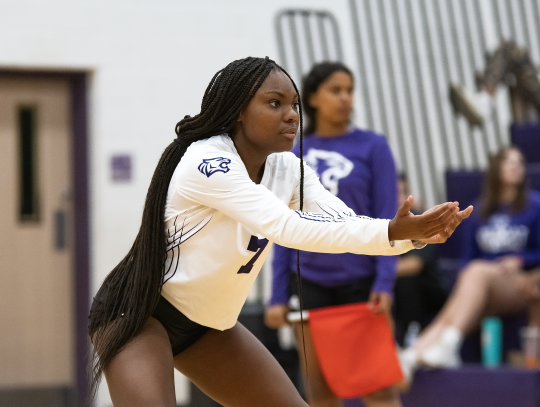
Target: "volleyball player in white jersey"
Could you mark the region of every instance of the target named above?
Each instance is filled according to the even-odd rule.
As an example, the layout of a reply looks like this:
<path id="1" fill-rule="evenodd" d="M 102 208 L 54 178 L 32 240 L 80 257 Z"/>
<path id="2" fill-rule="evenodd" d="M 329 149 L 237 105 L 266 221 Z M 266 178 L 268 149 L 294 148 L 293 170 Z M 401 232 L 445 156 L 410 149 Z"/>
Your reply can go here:
<path id="1" fill-rule="evenodd" d="M 269 250 L 271 242 L 301 250 L 382 255 L 395 255 L 425 244 L 444 242 L 464 218 L 469 217 L 472 207 L 460 212 L 455 202 L 440 205 L 420 216 L 410 215 L 411 197 L 391 221 L 359 217 L 321 186 L 315 174 L 289 151 L 298 128 L 302 122 L 296 86 L 282 68 L 267 58 L 249 58 L 233 62 L 216 74 L 205 92 L 199 115 L 185 118 L 176 125 L 177 139 L 167 147 L 156 169 L 148 191 L 140 230 L 130 251 L 105 280 L 92 305 L 89 330 L 95 349 L 92 391 L 104 372 L 114 406 L 176 406 L 172 369 L 176 368 L 222 405 L 233 407 L 307 407 L 273 356 L 237 320 L 240 310 Z"/>

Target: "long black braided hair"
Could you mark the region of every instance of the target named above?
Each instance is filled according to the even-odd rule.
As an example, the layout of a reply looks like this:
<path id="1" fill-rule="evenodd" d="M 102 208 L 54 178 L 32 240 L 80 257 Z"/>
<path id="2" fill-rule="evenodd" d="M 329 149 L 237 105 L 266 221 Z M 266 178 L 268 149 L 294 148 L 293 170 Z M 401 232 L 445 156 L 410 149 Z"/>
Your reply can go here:
<path id="1" fill-rule="evenodd" d="M 169 184 L 174 171 L 191 143 L 225 133 L 233 136 L 238 116 L 247 105 L 269 74 L 276 70 L 281 71 L 289 77 L 298 95 L 297 86 L 286 71 L 271 59 L 249 57 L 232 62 L 214 75 L 203 96 L 200 113 L 192 117 L 186 116 L 175 127 L 177 138 L 165 149 L 154 172 L 146 197 L 140 229 L 134 242 L 128 253 L 105 279 L 95 298 L 89 321 L 89 334 L 94 345 L 93 353 L 90 359 L 91 378 L 89 400 L 93 399 L 105 369 L 111 361 L 127 343 L 140 333 L 144 325 L 153 312 L 159 300 L 164 279 L 166 252 L 166 238 L 164 224 L 164 212 Z M 304 174 L 302 148 L 303 130 L 302 105 L 299 101 L 301 163 L 300 168 L 300 210 L 303 210 L 303 194 Z M 300 305 L 303 310 L 303 302 L 300 288 Z M 298 282 L 300 285 L 300 270 L 298 261 Z"/>

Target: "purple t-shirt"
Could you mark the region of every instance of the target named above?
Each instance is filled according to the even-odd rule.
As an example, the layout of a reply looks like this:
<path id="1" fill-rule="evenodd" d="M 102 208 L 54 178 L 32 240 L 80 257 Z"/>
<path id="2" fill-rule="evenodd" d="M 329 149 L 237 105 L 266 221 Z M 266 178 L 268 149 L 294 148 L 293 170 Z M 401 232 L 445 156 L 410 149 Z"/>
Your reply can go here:
<path id="1" fill-rule="evenodd" d="M 493 214 L 487 219 L 482 219 L 477 205 L 467 222 L 463 223 L 465 227 L 462 250 L 462 262 L 463 266 L 473 259 L 493 260 L 508 255 L 518 255 L 523 257 L 525 270 L 540 266 L 540 193 L 530 190 L 527 204 L 524 209 L 517 213 L 513 213 L 508 205 L 502 205 L 497 212 Z"/>
<path id="2" fill-rule="evenodd" d="M 359 215 L 364 215 L 375 218 L 392 219 L 395 215 L 397 208 L 397 185 L 395 164 L 389 147 L 384 137 L 370 131 L 355 129 L 349 133 L 334 137 L 319 137 L 315 135 L 303 138 L 304 159 L 311 168 L 316 171 L 323 185 Z M 304 278 L 324 286 L 335 286 L 344 285 L 362 277 L 376 276 L 372 291 L 392 293 L 395 277 L 397 256 L 370 256 L 347 253 L 337 254 L 302 252 L 300 256 L 301 273 Z M 288 288 L 289 272 L 296 272 L 296 250 L 274 245 L 272 294 L 270 305 L 288 303 Z M 291 150 L 299 157 L 299 144 Z"/>

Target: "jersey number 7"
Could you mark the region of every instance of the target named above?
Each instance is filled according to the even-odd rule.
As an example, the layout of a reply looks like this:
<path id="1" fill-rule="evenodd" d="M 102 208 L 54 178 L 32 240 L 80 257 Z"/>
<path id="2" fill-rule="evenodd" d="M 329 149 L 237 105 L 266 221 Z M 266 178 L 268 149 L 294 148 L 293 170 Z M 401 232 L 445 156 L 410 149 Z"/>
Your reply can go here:
<path id="1" fill-rule="evenodd" d="M 246 274 L 251 272 L 253 265 L 257 260 L 260 256 L 263 251 L 268 244 L 268 239 L 259 239 L 255 236 L 252 235 L 249 243 L 247 249 L 248 250 L 256 253 L 246 265 L 241 266 L 237 274 Z"/>

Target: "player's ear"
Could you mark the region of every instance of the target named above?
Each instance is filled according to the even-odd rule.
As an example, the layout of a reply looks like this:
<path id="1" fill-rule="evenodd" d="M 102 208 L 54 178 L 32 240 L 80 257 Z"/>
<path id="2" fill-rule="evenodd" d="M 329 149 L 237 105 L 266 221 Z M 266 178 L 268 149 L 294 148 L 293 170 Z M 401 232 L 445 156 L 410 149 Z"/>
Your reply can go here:
<path id="1" fill-rule="evenodd" d="M 242 122 L 243 120 L 244 113 L 244 109 L 243 108 L 239 115 L 237 119 L 237 122 Z"/>

